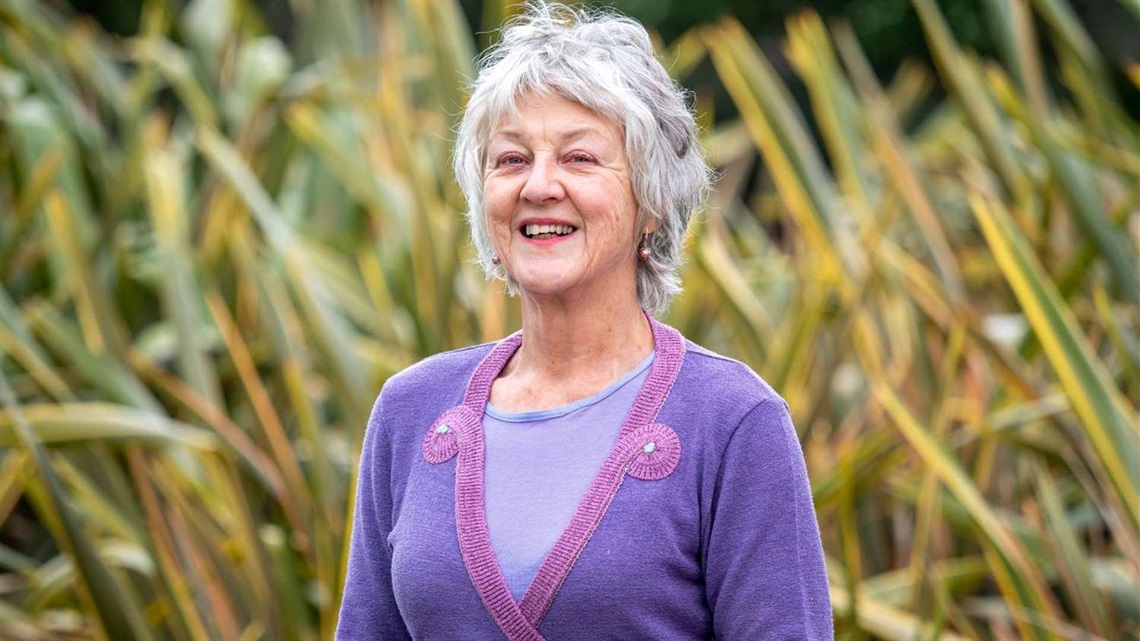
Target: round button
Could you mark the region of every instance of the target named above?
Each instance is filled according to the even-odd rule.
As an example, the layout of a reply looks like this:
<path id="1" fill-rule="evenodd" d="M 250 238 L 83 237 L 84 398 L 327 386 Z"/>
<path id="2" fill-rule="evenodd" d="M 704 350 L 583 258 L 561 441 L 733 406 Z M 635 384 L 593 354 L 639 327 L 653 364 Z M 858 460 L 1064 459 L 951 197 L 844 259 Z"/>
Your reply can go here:
<path id="1" fill-rule="evenodd" d="M 650 442 L 644 446 L 643 451 L 648 454 L 653 453 L 656 449 L 656 442 Z"/>
<path id="2" fill-rule="evenodd" d="M 446 424 L 440 424 L 436 429 L 437 434 L 446 434 L 450 431 L 450 427 Z"/>

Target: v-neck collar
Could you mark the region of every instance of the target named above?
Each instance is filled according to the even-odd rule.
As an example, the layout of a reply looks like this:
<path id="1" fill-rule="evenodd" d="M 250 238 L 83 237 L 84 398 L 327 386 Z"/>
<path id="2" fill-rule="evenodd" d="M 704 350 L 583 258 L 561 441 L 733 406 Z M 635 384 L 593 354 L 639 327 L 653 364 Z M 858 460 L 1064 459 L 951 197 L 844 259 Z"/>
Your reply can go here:
<path id="1" fill-rule="evenodd" d="M 680 460 L 681 446 L 672 428 L 654 422 L 676 379 L 684 357 L 684 341 L 678 332 L 646 315 L 654 337 L 656 357 L 622 425 L 614 445 L 576 509 L 568 525 L 545 558 L 520 602 L 516 603 L 505 580 L 492 546 L 486 517 L 484 476 L 485 444 L 482 421 L 493 383 L 524 340 L 521 330 L 499 342 L 476 367 L 467 386 L 462 404 L 445 411 L 432 425 L 423 443 L 423 454 L 428 463 L 441 463 L 458 454 L 455 476 L 455 515 L 460 551 L 473 584 L 482 601 L 509 641 L 543 641 L 537 629 L 568 574 L 598 525 L 627 474 L 643 480 L 656 480 L 669 475 Z"/>

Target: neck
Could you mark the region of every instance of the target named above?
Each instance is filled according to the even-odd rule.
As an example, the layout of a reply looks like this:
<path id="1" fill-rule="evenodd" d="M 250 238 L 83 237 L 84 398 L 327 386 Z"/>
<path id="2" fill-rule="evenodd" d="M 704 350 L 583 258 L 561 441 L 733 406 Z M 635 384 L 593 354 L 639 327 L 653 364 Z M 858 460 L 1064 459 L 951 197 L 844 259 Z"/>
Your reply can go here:
<path id="1" fill-rule="evenodd" d="M 654 347 L 652 331 L 636 297 L 623 292 L 621 296 L 592 296 L 570 301 L 562 300 L 545 300 L 524 294 L 522 300 L 523 343 L 503 374 L 516 373 L 549 381 L 613 380 L 625 374 L 647 357 Z"/>

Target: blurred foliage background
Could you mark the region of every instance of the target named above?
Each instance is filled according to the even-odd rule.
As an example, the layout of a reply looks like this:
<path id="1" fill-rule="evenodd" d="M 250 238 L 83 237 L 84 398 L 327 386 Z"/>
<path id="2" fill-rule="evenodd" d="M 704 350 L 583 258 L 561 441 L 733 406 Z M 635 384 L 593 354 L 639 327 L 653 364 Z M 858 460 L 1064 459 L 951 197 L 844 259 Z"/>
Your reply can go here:
<path id="1" fill-rule="evenodd" d="M 405 0 L 214 0 L 119 2 L 0 0 L 0 637 L 14 639 L 331 639 L 335 628 L 359 443 L 373 397 L 387 376 L 429 354 L 502 336 L 519 326 L 517 306 L 470 265 L 462 199 L 449 171 L 452 134 L 476 54 L 517 6 L 511 1 Z M 839 639 L 1135 639 L 1140 631 L 1140 269 L 1140 133 L 1136 113 L 1140 1 L 1069 4 L 1066 0 L 874 0 L 808 3 L 624 1 L 617 5 L 654 27 L 667 69 L 694 92 L 707 152 L 721 175 L 709 209 L 697 216 L 687 247 L 686 290 L 664 318 L 693 340 L 748 362 L 787 398 L 805 447 L 828 563 Z"/>

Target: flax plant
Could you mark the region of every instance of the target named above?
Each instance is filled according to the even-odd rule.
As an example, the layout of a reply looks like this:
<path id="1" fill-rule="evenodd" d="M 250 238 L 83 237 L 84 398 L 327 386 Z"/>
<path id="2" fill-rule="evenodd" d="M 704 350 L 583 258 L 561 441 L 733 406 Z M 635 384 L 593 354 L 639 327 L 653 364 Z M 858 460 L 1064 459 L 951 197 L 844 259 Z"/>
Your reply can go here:
<path id="1" fill-rule="evenodd" d="M 372 400 L 386 377 L 426 355 L 503 336 L 518 326 L 517 306 L 471 264 L 460 194 L 450 173 L 451 140 L 478 44 L 453 0 L 292 2 L 296 28 L 288 45 L 271 33 L 253 1 L 145 2 L 138 35 L 118 38 L 47 3 L 0 0 L 0 637 L 18 639 L 325 639 L 332 638 L 344 574 L 358 448 Z M 660 51 L 681 84 L 710 64 L 738 116 L 713 122 L 711 98 L 702 93 L 696 104 L 720 182 L 687 242 L 686 290 L 664 318 L 695 340 L 751 364 L 787 398 L 806 453 L 828 562 L 838 637 L 854 639 L 1127 639 L 1140 632 L 1140 351 L 1136 339 L 1140 315 L 1140 129 L 1113 91 L 1112 72 L 1064 0 L 987 0 L 983 5 L 1000 57 L 986 60 L 958 45 L 932 0 L 913 0 L 935 65 L 906 60 L 888 82 L 873 73 L 852 30 L 806 11 L 789 18 L 783 53 L 793 72 L 787 77 L 731 17 L 695 28 Z M 486 2 L 485 33 L 517 9 L 517 2 Z M 1135 60 L 1122 71 L 1140 88 Z"/>

